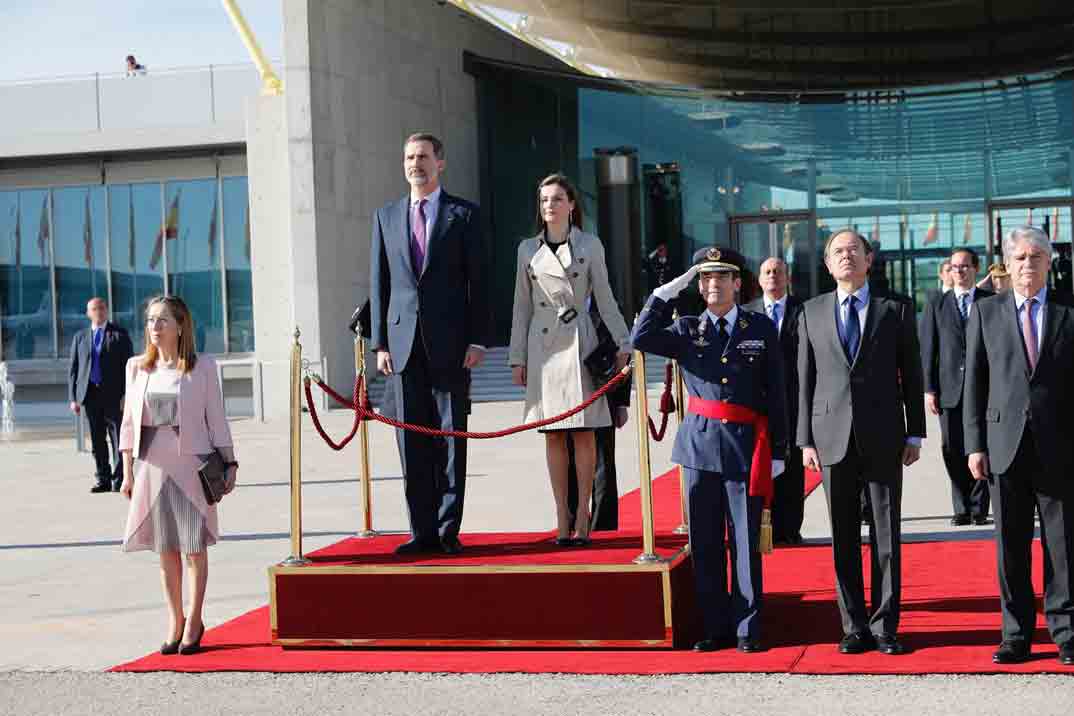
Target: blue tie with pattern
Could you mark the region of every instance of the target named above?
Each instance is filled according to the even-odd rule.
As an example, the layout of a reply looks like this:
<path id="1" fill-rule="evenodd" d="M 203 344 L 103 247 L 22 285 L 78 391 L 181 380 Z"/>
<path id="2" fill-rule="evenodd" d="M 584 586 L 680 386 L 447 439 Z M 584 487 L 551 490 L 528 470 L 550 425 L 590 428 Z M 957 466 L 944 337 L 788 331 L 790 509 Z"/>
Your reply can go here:
<path id="1" fill-rule="evenodd" d="M 858 301 L 857 297 L 852 294 L 846 299 L 847 309 L 843 347 L 849 362 L 853 363 L 858 349 L 861 335 L 861 330 L 857 306 Z"/>

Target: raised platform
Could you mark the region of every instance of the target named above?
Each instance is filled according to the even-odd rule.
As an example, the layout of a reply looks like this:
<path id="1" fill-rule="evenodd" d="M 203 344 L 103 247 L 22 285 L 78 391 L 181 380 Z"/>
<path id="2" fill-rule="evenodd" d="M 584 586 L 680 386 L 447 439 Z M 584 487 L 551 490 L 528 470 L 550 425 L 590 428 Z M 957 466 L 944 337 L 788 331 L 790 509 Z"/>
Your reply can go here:
<path id="1" fill-rule="evenodd" d="M 466 550 L 459 556 L 430 555 L 426 558 L 395 557 L 392 550 L 407 537 L 397 535 L 367 539 L 351 538 L 309 555 L 312 565 L 269 568 L 272 644 L 288 647 L 335 646 L 374 647 L 474 647 L 669 648 L 686 645 L 697 637 L 692 568 L 685 537 L 667 533 L 658 537 L 656 551 L 662 561 L 642 564 L 632 562 L 641 552 L 641 535 L 618 532 L 596 537 L 589 548 L 560 548 L 544 533 L 464 534 Z"/>

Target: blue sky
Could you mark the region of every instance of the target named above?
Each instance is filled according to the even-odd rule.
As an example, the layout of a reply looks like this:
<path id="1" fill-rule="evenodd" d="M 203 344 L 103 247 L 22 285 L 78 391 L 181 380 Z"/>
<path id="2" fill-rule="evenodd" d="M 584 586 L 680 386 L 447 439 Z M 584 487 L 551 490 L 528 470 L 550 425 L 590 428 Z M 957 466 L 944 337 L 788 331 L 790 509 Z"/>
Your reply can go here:
<path id="1" fill-rule="evenodd" d="M 3 37 L 3 49 L 0 53 L 0 81 L 99 73 L 123 72 L 126 54 L 135 54 L 148 69 L 249 62 L 249 57 L 219 0 L 0 0 L 0 26 Z M 282 58 L 282 0 L 238 0 L 238 4 L 267 56 L 277 60 Z"/>

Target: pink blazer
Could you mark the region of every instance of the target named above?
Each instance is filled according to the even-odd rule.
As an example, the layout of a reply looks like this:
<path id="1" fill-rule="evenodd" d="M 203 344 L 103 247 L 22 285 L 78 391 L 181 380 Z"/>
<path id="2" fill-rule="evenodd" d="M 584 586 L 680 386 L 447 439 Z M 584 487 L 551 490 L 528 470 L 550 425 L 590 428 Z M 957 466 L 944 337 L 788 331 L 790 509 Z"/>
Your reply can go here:
<path id="1" fill-rule="evenodd" d="M 204 455 L 210 453 L 213 447 L 232 447 L 233 443 L 222 400 L 215 361 L 209 356 L 199 355 L 193 370 L 183 376 L 179 383 L 178 415 L 179 423 L 179 451 L 185 455 Z M 135 459 L 139 455 L 143 408 L 150 373 L 140 368 L 143 356 L 139 355 L 128 360 L 126 368 L 126 392 L 124 412 L 120 429 L 120 451 L 131 450 Z"/>

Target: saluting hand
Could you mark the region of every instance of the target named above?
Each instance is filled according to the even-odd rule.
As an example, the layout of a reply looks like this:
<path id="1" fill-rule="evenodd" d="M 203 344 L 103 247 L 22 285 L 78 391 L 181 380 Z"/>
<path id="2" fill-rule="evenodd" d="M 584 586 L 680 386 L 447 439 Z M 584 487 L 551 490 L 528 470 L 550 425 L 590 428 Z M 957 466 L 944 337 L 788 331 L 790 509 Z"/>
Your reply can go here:
<path id="1" fill-rule="evenodd" d="M 686 289 L 697 275 L 699 270 L 698 266 L 693 266 L 684 273 L 671 281 L 660 286 L 654 290 L 653 295 L 658 298 L 666 302 L 676 298 L 685 289 Z"/>

